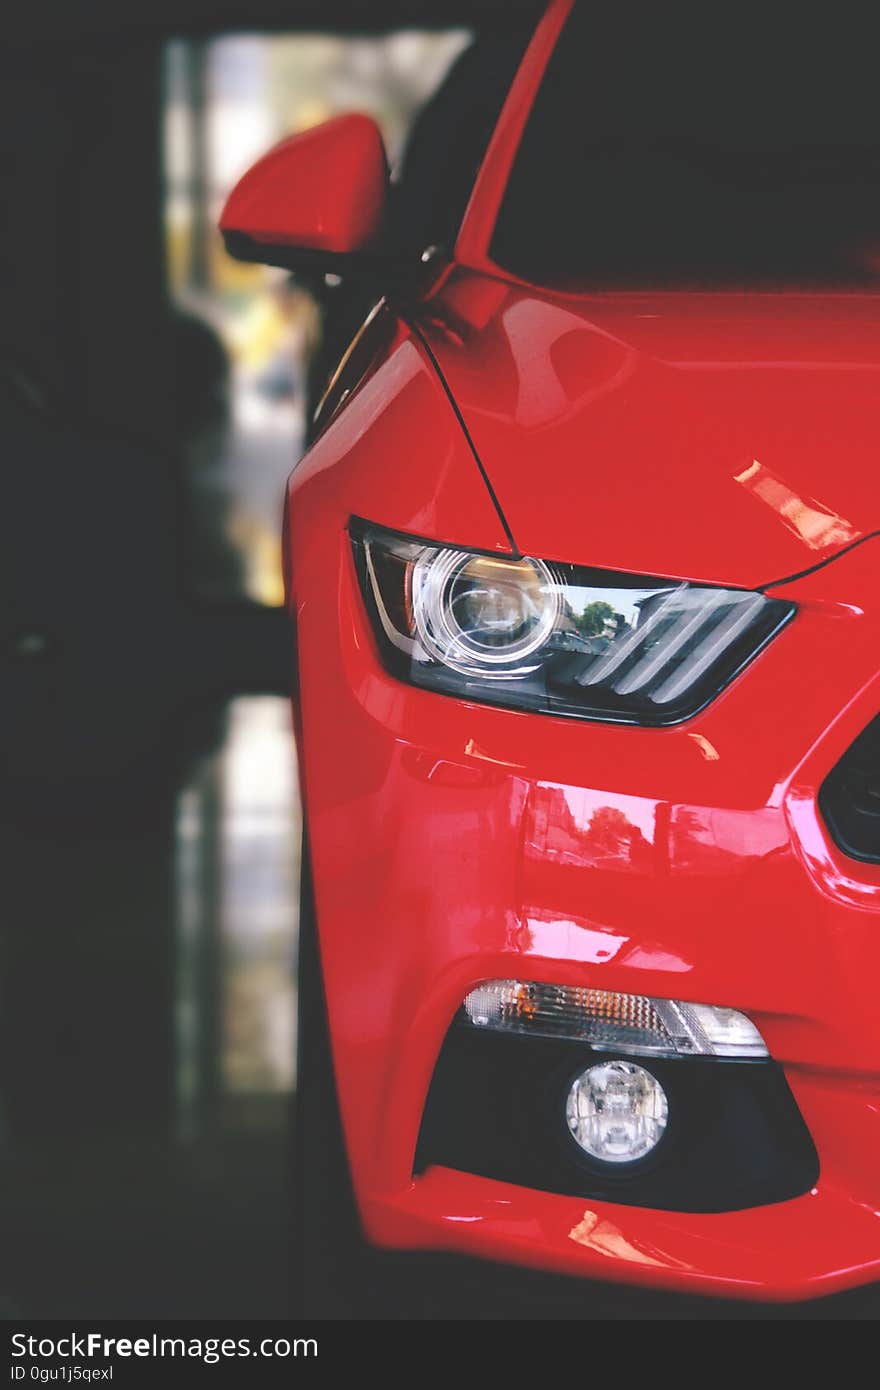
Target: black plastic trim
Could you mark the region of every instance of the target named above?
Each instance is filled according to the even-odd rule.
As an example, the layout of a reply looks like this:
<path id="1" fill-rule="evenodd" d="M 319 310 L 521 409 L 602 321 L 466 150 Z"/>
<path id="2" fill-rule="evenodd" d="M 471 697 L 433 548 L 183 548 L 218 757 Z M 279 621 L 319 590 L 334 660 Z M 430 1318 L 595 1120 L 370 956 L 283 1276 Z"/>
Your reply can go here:
<path id="1" fill-rule="evenodd" d="M 793 1198 L 812 1189 L 819 1175 L 818 1155 L 780 1066 L 772 1061 L 625 1056 L 621 1059 L 643 1066 L 664 1086 L 670 1107 L 666 1134 L 645 1160 L 618 1167 L 594 1163 L 573 1141 L 565 1122 L 565 1100 L 575 1075 L 616 1055 L 579 1042 L 481 1030 L 456 1022 L 450 1029 L 439 1058 L 424 1111 L 415 1162 L 415 1173 L 438 1165 L 547 1192 L 682 1212 L 720 1212 L 754 1207 Z"/>
<path id="2" fill-rule="evenodd" d="M 819 791 L 819 806 L 834 841 L 848 857 L 864 863 L 880 864 L 880 714 L 861 733 L 825 779 Z"/>
<path id="3" fill-rule="evenodd" d="M 341 278 L 363 279 L 376 282 L 388 294 L 416 286 L 425 276 L 425 266 L 416 259 L 409 261 L 379 249 L 344 253 L 260 242 L 244 233 L 226 230 L 223 234 L 225 249 L 230 256 L 239 261 L 273 266 L 306 275 L 336 274 Z"/>

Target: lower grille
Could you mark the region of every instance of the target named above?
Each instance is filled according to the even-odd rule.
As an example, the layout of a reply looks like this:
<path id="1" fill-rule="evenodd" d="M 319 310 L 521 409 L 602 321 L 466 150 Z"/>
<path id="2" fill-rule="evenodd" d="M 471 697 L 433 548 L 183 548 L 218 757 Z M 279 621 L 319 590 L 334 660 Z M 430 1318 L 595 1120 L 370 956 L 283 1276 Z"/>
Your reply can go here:
<path id="1" fill-rule="evenodd" d="M 671 1211 L 720 1213 L 787 1200 L 810 1190 L 818 1179 L 818 1156 L 781 1067 L 771 1060 L 733 1060 L 708 1057 L 643 1059 L 668 1098 L 668 1127 L 656 1150 L 643 1160 L 626 1164 L 596 1164 L 575 1144 L 566 1122 L 566 1100 L 574 1077 L 592 1065 L 608 1061 L 615 1055 L 569 1039 L 534 1037 L 471 1028 L 452 1024 L 439 1057 L 424 1112 L 414 1169 L 417 1174 L 434 1164 L 547 1192 Z"/>
<path id="2" fill-rule="evenodd" d="M 868 726 L 849 748 L 823 783 L 819 796 L 819 805 L 835 843 L 848 856 L 864 862 L 880 863 L 880 715 Z"/>

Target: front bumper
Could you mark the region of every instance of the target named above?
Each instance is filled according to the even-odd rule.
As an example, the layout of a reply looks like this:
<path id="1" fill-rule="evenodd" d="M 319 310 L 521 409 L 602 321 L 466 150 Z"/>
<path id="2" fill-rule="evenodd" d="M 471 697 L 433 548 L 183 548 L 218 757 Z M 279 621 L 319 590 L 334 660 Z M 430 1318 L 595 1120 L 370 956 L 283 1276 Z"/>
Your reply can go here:
<path id="1" fill-rule="evenodd" d="M 361 1216 L 369 1239 L 385 1247 L 448 1249 L 570 1274 L 767 1299 L 798 1299 L 880 1279 L 880 1039 L 876 1003 L 880 964 L 880 870 L 848 860 L 834 847 L 817 811 L 816 793 L 830 767 L 880 707 L 876 654 L 880 640 L 880 541 L 869 542 L 779 593 L 799 602 L 798 617 L 714 704 L 680 728 L 657 730 L 615 727 L 472 705 L 400 684 L 382 672 L 358 590 L 343 508 L 318 471 L 294 478 L 288 522 L 300 675 L 298 730 L 323 970 L 343 1123 Z M 541 980 L 728 1005 L 752 1015 L 786 1077 L 818 1151 L 821 1172 L 814 1190 L 790 1200 L 739 1211 L 683 1214 L 555 1195 L 434 1166 L 413 1179 L 414 1156 L 425 1100 L 443 1038 L 462 999 L 475 984 L 490 978 Z"/>
<path id="2" fill-rule="evenodd" d="M 363 1214 L 372 1241 L 385 1247 L 439 1249 L 571 1276 L 708 1295 L 792 1302 L 849 1289 L 880 1277 L 876 1214 L 863 1209 L 846 1194 L 822 1182 L 815 1193 L 772 1206 L 721 1215 L 690 1215 L 634 1209 L 608 1203 L 590 1203 L 495 1182 L 437 1167 L 394 1196 L 368 1198 Z"/>

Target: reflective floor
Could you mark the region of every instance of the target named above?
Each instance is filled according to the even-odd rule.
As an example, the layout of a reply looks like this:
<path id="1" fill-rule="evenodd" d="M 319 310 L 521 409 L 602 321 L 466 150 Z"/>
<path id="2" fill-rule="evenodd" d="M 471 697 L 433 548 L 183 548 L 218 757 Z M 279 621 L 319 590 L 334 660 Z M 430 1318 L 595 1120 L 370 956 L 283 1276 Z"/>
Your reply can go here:
<path id="1" fill-rule="evenodd" d="M 295 753 L 286 700 L 247 696 L 206 717 L 181 787 L 140 816 L 41 833 L 4 830 L 3 1017 L 2 1310 L 37 1317 L 283 1316 L 288 1310 L 290 1124 L 295 1048 L 295 978 L 299 837 Z"/>

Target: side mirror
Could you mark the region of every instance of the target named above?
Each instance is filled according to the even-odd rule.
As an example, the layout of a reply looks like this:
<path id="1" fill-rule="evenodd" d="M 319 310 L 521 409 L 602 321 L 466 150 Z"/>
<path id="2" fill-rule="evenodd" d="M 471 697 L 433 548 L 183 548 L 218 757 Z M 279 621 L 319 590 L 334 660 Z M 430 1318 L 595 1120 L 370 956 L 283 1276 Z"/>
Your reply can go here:
<path id="1" fill-rule="evenodd" d="M 388 197 L 388 166 L 379 128 L 369 116 L 347 113 L 282 141 L 248 170 L 230 194 L 219 222 L 228 253 L 239 259 L 295 270 L 344 273 L 371 268 L 379 262 L 378 245 L 385 221 Z"/>

